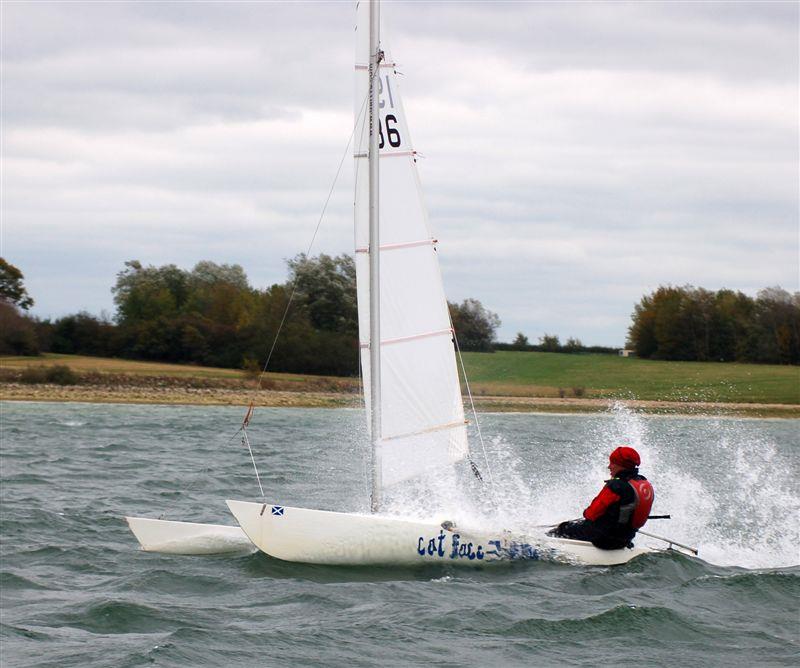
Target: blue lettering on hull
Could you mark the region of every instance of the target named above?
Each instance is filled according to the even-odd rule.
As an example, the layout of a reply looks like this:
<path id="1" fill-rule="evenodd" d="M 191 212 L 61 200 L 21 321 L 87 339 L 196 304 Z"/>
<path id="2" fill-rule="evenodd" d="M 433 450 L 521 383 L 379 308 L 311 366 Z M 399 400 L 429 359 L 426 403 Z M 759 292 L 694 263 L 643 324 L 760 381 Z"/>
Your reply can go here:
<path id="1" fill-rule="evenodd" d="M 417 546 L 417 553 L 422 557 L 435 557 L 444 560 L 490 561 L 501 560 L 536 560 L 549 559 L 555 556 L 552 549 L 521 542 L 513 541 L 489 540 L 486 547 L 472 542 L 465 542 L 460 534 L 455 532 L 448 534 L 441 530 L 437 536 L 431 537 L 419 536 Z"/>
<path id="2" fill-rule="evenodd" d="M 420 556 L 432 556 L 444 559 L 452 559 L 483 560 L 486 554 L 483 547 L 470 542 L 462 542 L 459 533 L 446 534 L 442 529 L 436 537 L 430 538 L 423 536 L 418 537 L 417 552 Z"/>

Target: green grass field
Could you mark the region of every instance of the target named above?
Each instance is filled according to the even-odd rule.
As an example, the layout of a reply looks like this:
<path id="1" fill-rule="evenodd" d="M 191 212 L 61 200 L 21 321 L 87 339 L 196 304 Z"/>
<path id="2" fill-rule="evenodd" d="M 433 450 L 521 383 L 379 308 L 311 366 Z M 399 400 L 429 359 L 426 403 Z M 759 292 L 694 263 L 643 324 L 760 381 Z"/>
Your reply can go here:
<path id="1" fill-rule="evenodd" d="M 185 376 L 219 378 L 244 378 L 244 372 L 240 370 L 141 361 L 49 353 L 36 357 L 0 357 L 0 366 L 9 369 L 21 369 L 33 366 L 50 366 L 60 364 L 68 366 L 76 372 L 86 372 L 119 373 L 150 376 L 157 375 Z"/>
<path id="2" fill-rule="evenodd" d="M 185 379 L 188 385 L 193 380 L 219 385 L 234 383 L 254 383 L 255 377 L 244 370 L 189 365 L 60 354 L 47 353 L 37 357 L 0 357 L 0 370 L 7 372 L 20 371 L 30 367 L 51 367 L 55 365 L 64 365 L 81 375 L 92 374 L 113 377 L 117 383 L 120 376 L 139 378 L 158 378 Z M 284 373 L 266 373 L 263 380 L 263 387 L 294 391 L 333 391 L 358 392 L 359 382 L 358 378 L 340 378 Z"/>
<path id="3" fill-rule="evenodd" d="M 755 403 L 800 404 L 800 367 L 719 363 L 673 362 L 654 361 L 597 354 L 570 354 L 500 351 L 493 353 L 464 353 L 464 360 L 473 393 L 477 395 L 542 397 L 573 396 L 694 402 L 698 401 Z M 67 355 L 46 354 L 40 357 L 0 357 L 0 369 L 19 370 L 31 366 L 67 365 L 78 373 L 123 374 L 131 376 L 146 376 L 227 381 L 247 380 L 247 374 L 239 370 Z M 358 378 L 337 379 L 303 375 L 268 373 L 266 386 L 301 391 L 358 391 Z"/>
<path id="4" fill-rule="evenodd" d="M 599 354 L 575 354 L 500 351 L 493 353 L 464 353 L 464 360 L 473 393 L 506 396 L 558 396 L 560 387 L 568 397 L 574 396 L 574 388 L 583 389 L 588 397 L 654 400 L 800 404 L 800 367 L 772 365 L 656 361 Z"/>

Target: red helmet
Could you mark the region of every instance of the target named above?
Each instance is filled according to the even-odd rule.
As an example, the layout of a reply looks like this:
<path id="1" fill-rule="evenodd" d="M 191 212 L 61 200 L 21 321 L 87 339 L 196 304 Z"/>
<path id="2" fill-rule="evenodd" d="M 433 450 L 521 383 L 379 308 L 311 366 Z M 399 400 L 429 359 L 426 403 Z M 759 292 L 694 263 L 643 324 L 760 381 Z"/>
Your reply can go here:
<path id="1" fill-rule="evenodd" d="M 610 463 L 620 466 L 626 469 L 631 469 L 640 465 L 640 456 L 636 450 L 627 446 L 619 446 L 611 453 L 609 459 Z"/>

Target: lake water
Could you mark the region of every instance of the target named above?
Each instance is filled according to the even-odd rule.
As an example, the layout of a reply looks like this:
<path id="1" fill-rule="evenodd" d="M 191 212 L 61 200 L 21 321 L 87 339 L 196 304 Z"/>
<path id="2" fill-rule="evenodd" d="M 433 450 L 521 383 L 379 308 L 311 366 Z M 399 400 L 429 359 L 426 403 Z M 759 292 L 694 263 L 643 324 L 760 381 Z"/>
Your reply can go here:
<path id="1" fill-rule="evenodd" d="M 287 564 L 258 553 L 229 556 L 184 557 L 142 552 L 121 517 L 128 514 L 230 524 L 225 498 L 260 499 L 248 452 L 234 435 L 244 414 L 239 408 L 68 404 L 5 403 L 2 407 L 2 459 L 0 493 L 0 662 L 4 666 L 320 666 L 613 665 L 786 666 L 800 663 L 800 574 L 798 548 L 800 421 L 635 416 L 621 408 L 593 416 L 509 414 L 481 416 L 488 466 L 475 433 L 471 439 L 475 459 L 493 488 L 462 471 L 396 491 L 388 501 L 393 512 L 518 528 L 577 516 L 603 483 L 608 450 L 619 443 L 632 444 L 643 454 L 642 471 L 656 486 L 655 513 L 672 513 L 673 520 L 649 523 L 647 529 L 700 547 L 700 560 L 671 552 L 647 556 L 615 568 L 574 567 L 543 562 L 522 562 L 496 567 L 344 568 Z M 259 409 L 249 432 L 269 502 L 345 511 L 366 510 L 368 497 L 362 412 L 353 410 Z"/>

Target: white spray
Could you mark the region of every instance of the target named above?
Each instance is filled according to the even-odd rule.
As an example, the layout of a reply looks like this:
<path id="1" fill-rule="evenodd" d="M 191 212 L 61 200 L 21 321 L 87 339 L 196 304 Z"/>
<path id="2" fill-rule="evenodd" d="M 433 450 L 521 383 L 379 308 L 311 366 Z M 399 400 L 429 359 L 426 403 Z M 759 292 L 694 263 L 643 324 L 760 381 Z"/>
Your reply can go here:
<path id="1" fill-rule="evenodd" d="M 652 481 L 657 494 L 652 514 L 671 514 L 671 520 L 649 522 L 646 530 L 700 548 L 700 557 L 713 564 L 751 568 L 770 568 L 798 564 L 800 492 L 795 476 L 798 443 L 782 443 L 781 430 L 797 439 L 797 430 L 782 424 L 778 430 L 765 428 L 769 421 L 642 416 L 617 403 L 604 415 L 580 416 L 528 415 L 496 415 L 491 417 L 493 436 L 486 442 L 495 479 L 494 493 L 477 483 L 466 469 L 442 474 L 396 489 L 388 498 L 388 511 L 421 517 L 450 518 L 465 526 L 526 532 L 537 526 L 578 517 L 608 478 L 608 453 L 619 444 L 631 445 L 642 457 L 641 472 Z M 636 542 L 662 547 L 658 542 L 641 536 Z"/>

